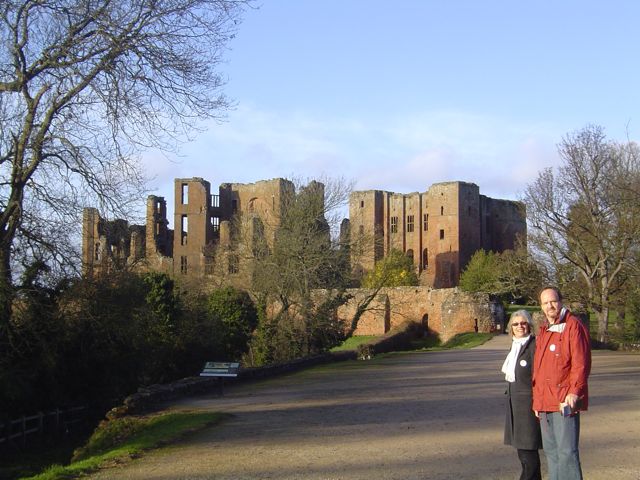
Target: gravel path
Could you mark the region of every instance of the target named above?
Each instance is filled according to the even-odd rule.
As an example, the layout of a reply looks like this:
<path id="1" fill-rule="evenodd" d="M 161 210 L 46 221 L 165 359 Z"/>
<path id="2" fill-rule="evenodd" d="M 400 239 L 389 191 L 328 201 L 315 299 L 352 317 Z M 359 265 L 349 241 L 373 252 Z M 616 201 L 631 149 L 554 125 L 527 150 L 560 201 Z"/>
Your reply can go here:
<path id="1" fill-rule="evenodd" d="M 519 465 L 515 450 L 502 444 L 504 386 L 500 368 L 509 346 L 509 338 L 500 335 L 481 347 L 469 350 L 399 354 L 364 362 L 346 362 L 324 366 L 258 383 L 226 387 L 224 396 L 200 396 L 172 405 L 172 409 L 223 411 L 232 414 L 223 423 L 189 437 L 179 444 L 146 454 L 143 458 L 93 474 L 92 479 L 207 479 L 230 480 L 280 479 L 284 480 L 469 479 L 513 480 L 518 477 Z M 594 364 L 590 382 L 590 410 L 582 416 L 581 450 L 583 469 L 587 480 L 640 480 L 640 354 L 597 351 L 593 356 Z"/>

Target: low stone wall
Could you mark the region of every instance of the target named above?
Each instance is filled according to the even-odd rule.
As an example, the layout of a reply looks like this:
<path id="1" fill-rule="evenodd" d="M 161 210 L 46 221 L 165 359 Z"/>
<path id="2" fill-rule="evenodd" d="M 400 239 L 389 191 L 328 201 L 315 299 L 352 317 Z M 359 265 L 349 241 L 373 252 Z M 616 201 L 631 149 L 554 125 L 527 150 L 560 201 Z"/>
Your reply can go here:
<path id="1" fill-rule="evenodd" d="M 420 324 L 424 332 L 438 335 L 444 343 L 459 333 L 472 332 L 481 332 L 486 333 L 503 330 L 505 322 L 504 309 L 500 303 L 493 301 L 487 294 L 472 294 L 463 292 L 457 288 L 439 289 L 419 286 L 415 287 L 406 287 L 384 288 L 379 291 L 359 320 L 355 335 L 383 335 L 406 321 L 411 321 Z M 338 308 L 337 317 L 349 325 L 359 306 L 374 294 L 375 290 L 361 289 L 351 289 L 347 291 L 352 297 L 348 303 Z"/>
<path id="2" fill-rule="evenodd" d="M 110 410 L 106 415 L 107 419 L 112 419 L 134 414 L 142 414 L 152 412 L 164 403 L 184 397 L 212 392 L 221 388 L 222 379 L 214 377 L 201 377 L 189 377 L 167 384 L 158 384 L 139 388 L 137 392 L 129 396 L 118 406 Z M 237 378 L 225 378 L 223 382 L 230 383 L 243 382 L 263 378 L 271 377 L 292 372 L 319 364 L 356 359 L 356 351 L 341 351 L 339 352 L 332 352 L 292 361 L 284 364 L 252 368 L 241 368 Z"/>

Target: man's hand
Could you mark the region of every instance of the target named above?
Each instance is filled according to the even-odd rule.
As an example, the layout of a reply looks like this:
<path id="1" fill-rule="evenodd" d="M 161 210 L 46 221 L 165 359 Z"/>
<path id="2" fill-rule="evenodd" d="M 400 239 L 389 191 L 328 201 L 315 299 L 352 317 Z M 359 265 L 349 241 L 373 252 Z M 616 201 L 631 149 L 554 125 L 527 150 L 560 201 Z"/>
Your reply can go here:
<path id="1" fill-rule="evenodd" d="M 578 400 L 579 397 L 575 394 L 568 393 L 570 394 L 567 394 L 564 402 L 569 405 L 572 410 L 572 412 L 576 408 Z"/>
<path id="2" fill-rule="evenodd" d="M 534 410 L 535 416 L 538 418 L 540 418 L 540 415 L 538 411 L 536 410 Z"/>

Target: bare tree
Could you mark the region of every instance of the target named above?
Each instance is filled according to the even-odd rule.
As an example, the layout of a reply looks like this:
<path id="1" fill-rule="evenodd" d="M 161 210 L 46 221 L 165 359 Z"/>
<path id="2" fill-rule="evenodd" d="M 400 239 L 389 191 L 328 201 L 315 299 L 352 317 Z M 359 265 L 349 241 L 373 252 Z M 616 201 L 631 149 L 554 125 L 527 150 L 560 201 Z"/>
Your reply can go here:
<path id="1" fill-rule="evenodd" d="M 198 119 L 217 117 L 230 104 L 220 91 L 224 81 L 217 71 L 227 44 L 233 36 L 243 9 L 250 0 L 3 0 L 0 4 L 0 246 L 0 313 L 2 327 L 8 324 L 13 293 L 12 270 L 19 261 L 35 258 L 63 263 L 70 258 L 69 225 L 79 223 L 80 206 L 99 203 L 102 210 L 124 217 L 132 200 L 141 198 L 145 180 L 135 156 L 144 147 L 171 148 L 188 133 Z"/>
<path id="2" fill-rule="evenodd" d="M 587 306 L 598 314 L 598 340 L 605 342 L 608 336 L 608 319 L 612 298 L 628 277 L 636 258 L 640 241 L 640 199 L 638 187 L 640 176 L 640 151 L 635 143 L 629 142 L 621 144 L 608 141 L 601 127 L 588 126 L 582 130 L 566 136 L 558 147 L 563 163 L 555 176 L 551 169 L 542 170 L 535 182 L 527 187 L 524 198 L 527 208 L 529 226 L 529 241 L 561 284 L 581 286 L 574 291 L 579 292 Z"/>
<path id="3" fill-rule="evenodd" d="M 313 303 L 311 299 L 312 291 L 319 288 L 342 289 L 348 285 L 350 278 L 346 246 L 336 233 L 343 207 L 348 200 L 352 184 L 343 179 L 323 178 L 321 180 L 304 182 L 298 179 L 293 181 L 295 188 L 284 196 L 282 211 L 271 228 L 275 233 L 273 246 L 263 248 L 265 254 L 253 255 L 254 283 L 254 290 L 263 292 L 279 303 L 284 312 L 293 306 L 304 309 L 310 308 Z"/>
<path id="4" fill-rule="evenodd" d="M 340 178 L 325 177 L 318 180 L 287 180 L 279 195 L 278 206 L 267 214 L 259 209 L 243 211 L 233 220 L 234 244 L 227 250 L 223 247 L 217 254 L 238 256 L 240 268 L 224 280 L 230 283 L 241 278 L 245 285 L 251 284 L 252 294 L 267 311 L 253 343 L 252 352 L 263 351 L 260 362 L 277 361 L 318 352 L 340 340 L 343 330 L 335 316 L 335 309 L 347 300 L 345 290 L 351 279 L 348 244 L 338 231 L 352 187 L 352 183 Z M 225 264 L 224 259 L 216 263 Z"/>

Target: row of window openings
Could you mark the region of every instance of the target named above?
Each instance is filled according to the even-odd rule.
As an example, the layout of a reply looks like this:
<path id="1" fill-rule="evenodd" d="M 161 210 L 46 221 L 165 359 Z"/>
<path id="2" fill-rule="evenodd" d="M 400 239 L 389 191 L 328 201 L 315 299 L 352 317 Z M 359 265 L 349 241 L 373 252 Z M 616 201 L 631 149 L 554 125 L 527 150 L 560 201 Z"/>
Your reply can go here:
<path id="1" fill-rule="evenodd" d="M 444 215 L 444 208 L 445 207 L 441 206 L 440 211 L 440 215 Z M 364 208 L 364 201 L 361 201 L 360 204 L 360 208 Z M 470 216 L 472 211 L 471 208 L 471 207 L 468 207 L 468 212 Z M 426 213 L 425 216 L 428 216 Z"/>
<path id="2" fill-rule="evenodd" d="M 188 227 L 188 215 L 181 215 L 181 245 L 187 245 Z M 218 232 L 220 227 L 220 217 L 211 216 L 210 219 L 210 223 L 213 228 L 213 232 Z"/>
<path id="3" fill-rule="evenodd" d="M 181 204 L 186 205 L 188 204 L 188 196 L 189 184 L 181 184 Z M 220 195 L 210 195 L 210 207 L 216 208 L 220 207 Z M 232 209 L 233 213 L 237 213 L 237 200 L 233 198 L 232 203 Z"/>
<path id="4" fill-rule="evenodd" d="M 188 204 L 189 190 L 189 184 L 181 184 L 181 204 L 186 205 Z M 220 200 L 219 195 L 210 195 L 210 206 L 216 208 L 220 206 Z"/>
<path id="5" fill-rule="evenodd" d="M 409 233 L 414 232 L 414 215 L 408 215 L 406 223 L 406 231 Z M 397 233 L 398 229 L 398 216 L 392 216 L 390 220 L 390 229 L 391 233 Z M 428 214 L 423 214 L 423 230 L 426 231 L 428 230 Z"/>
<path id="6" fill-rule="evenodd" d="M 101 246 L 100 242 L 96 242 L 98 243 L 95 243 L 94 254 L 94 260 L 97 261 L 101 261 L 102 259 L 102 255 Z M 112 256 L 117 256 L 119 253 L 119 249 L 117 245 L 112 244 L 108 244 L 108 249 Z"/>
<path id="7" fill-rule="evenodd" d="M 425 232 L 427 229 L 427 225 L 426 227 L 427 222 L 428 214 L 424 214 L 424 224 L 425 224 L 424 228 Z M 468 216 L 472 216 L 472 208 L 470 205 L 468 208 Z M 444 215 L 444 208 L 445 207 L 441 206 L 440 211 L 440 216 Z M 364 209 L 364 201 L 360 201 L 360 207 Z M 409 217 L 413 218 L 413 216 L 409 216 Z"/>
<path id="8" fill-rule="evenodd" d="M 398 216 L 394 216 L 390 218 L 390 233 L 398 233 Z M 407 216 L 406 229 L 407 232 L 410 233 L 414 232 L 414 215 Z M 423 214 L 423 230 L 428 232 L 428 214 Z M 444 229 L 441 229 L 439 233 L 440 233 L 440 239 L 444 239 Z"/>
<path id="9" fill-rule="evenodd" d="M 228 274 L 235 274 L 239 273 L 239 259 L 237 255 L 232 255 L 228 257 Z M 205 257 L 204 274 L 214 274 L 213 263 L 213 257 Z M 188 274 L 188 256 L 180 256 L 180 270 L 181 274 Z"/>

